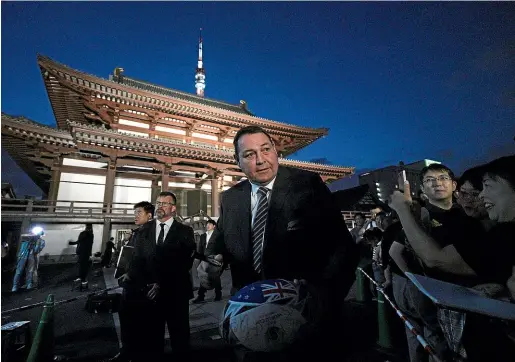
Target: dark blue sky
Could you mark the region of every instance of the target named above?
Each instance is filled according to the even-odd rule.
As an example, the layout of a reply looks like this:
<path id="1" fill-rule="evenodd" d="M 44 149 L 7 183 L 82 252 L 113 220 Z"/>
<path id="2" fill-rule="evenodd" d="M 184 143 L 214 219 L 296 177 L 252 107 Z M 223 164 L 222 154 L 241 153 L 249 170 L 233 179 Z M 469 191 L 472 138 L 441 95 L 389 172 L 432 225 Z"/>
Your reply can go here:
<path id="1" fill-rule="evenodd" d="M 515 151 L 515 3 L 484 2 L 392 3 L 388 2 L 336 3 L 329 2 L 299 3 L 170 2 L 142 3 L 135 2 L 11 3 L 2 2 L 2 82 L 1 109 L 8 114 L 23 115 L 41 123 L 54 124 L 54 118 L 37 64 L 36 54 L 41 53 L 81 71 L 107 78 L 116 66 L 122 66 L 128 76 L 193 93 L 199 28 L 204 27 L 204 62 L 207 74 L 206 96 L 232 103 L 244 99 L 256 115 L 278 121 L 306 126 L 330 128 L 329 136 L 298 152 L 294 157 L 304 160 L 327 158 L 331 163 L 365 169 L 428 158 L 443 161 L 459 172 L 473 164 Z M 8 181 L 10 164 L 2 151 L 2 181 Z"/>

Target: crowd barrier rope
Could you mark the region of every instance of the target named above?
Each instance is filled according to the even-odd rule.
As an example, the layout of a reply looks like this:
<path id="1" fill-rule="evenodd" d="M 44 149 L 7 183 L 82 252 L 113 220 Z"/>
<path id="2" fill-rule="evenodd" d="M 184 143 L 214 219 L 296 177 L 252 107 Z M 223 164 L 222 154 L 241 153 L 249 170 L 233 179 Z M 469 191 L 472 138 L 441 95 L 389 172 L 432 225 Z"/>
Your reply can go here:
<path id="1" fill-rule="evenodd" d="M 65 304 L 81 299 L 87 298 L 91 296 L 98 295 L 110 291 L 121 288 L 121 286 L 112 286 L 114 287 L 107 288 L 102 290 L 89 293 L 80 295 L 72 298 L 55 302 L 54 303 L 55 306 Z M 47 300 L 42 302 L 36 303 L 29 305 L 24 306 L 3 311 L 1 311 L 1 315 L 6 314 L 35 308 L 41 306 L 46 306 Z"/>
<path id="2" fill-rule="evenodd" d="M 431 347 L 422 336 L 409 321 L 405 315 L 399 309 L 391 299 L 384 291 L 379 284 L 360 267 L 358 267 L 356 272 L 357 282 L 357 300 L 361 302 L 367 301 L 365 289 L 370 293 L 369 289 L 367 287 L 365 278 L 368 278 L 373 285 L 375 285 L 378 292 L 378 324 L 379 332 L 378 345 L 384 348 L 391 348 L 391 340 L 384 300 L 386 299 L 406 326 L 415 336 L 426 352 L 431 355 L 431 356 L 435 362 L 442 362 L 436 355 Z"/>

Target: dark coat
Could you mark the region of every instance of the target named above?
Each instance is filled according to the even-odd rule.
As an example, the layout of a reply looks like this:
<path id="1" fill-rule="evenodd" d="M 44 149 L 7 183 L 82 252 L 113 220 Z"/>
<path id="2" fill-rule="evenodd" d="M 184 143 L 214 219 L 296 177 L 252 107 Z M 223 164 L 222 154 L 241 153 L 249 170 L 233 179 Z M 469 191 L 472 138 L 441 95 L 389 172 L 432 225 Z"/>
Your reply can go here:
<path id="1" fill-rule="evenodd" d="M 280 166 L 272 191 L 266 227 L 262 266 L 262 275 L 256 275 L 252 265 L 251 226 L 251 185 L 248 180 L 238 184 L 223 193 L 221 197 L 220 216 L 216 227 L 215 254 L 223 254 L 225 262 L 230 263 L 234 287 L 239 288 L 261 279 L 282 278 L 289 280 L 298 279 L 305 279 L 315 284 L 322 284 L 338 291 L 344 298 L 354 281 L 358 257 L 356 246 L 347 228 L 330 192 L 319 176 L 312 172 Z"/>
<path id="2" fill-rule="evenodd" d="M 160 293 L 165 297 L 184 298 L 189 299 L 192 291 L 192 286 L 189 272 L 192 266 L 193 260 L 192 256 L 195 249 L 195 244 L 193 230 L 191 227 L 184 225 L 175 220 L 172 225 L 162 245 L 156 245 L 156 227 L 157 219 L 140 227 L 134 239 L 134 252 L 130 268 L 128 274 L 133 283 L 141 288 L 145 288 L 149 284 L 158 283 L 160 287 Z"/>
<path id="3" fill-rule="evenodd" d="M 209 256 L 216 255 L 215 251 L 216 251 L 215 245 L 216 229 L 212 232 L 214 233 L 211 235 L 210 241 L 206 248 L 207 237 L 207 233 L 201 234 L 200 239 L 198 247 L 198 253 L 202 255 Z"/>
<path id="4" fill-rule="evenodd" d="M 79 256 L 79 259 L 84 259 L 89 258 L 92 254 L 92 247 L 94 239 L 94 235 L 92 231 L 84 230 L 79 235 L 77 242 L 71 242 L 68 244 L 72 245 L 77 244 L 76 254 Z"/>

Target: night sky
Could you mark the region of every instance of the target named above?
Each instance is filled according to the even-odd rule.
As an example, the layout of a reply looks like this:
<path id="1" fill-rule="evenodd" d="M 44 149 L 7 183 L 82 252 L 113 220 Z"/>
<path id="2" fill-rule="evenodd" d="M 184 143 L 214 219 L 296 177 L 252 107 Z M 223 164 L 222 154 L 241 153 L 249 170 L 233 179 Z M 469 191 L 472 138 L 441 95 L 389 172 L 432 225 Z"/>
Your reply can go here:
<path id="1" fill-rule="evenodd" d="M 248 3 L 102 2 L 80 3 L 2 3 L 1 110 L 7 114 L 26 116 L 38 122 L 55 125 L 54 117 L 37 64 L 36 54 L 40 53 L 81 71 L 105 78 L 118 66 L 123 67 L 127 76 L 193 93 L 199 28 L 203 26 L 206 97 L 237 104 L 243 98 L 255 115 L 277 121 L 311 127 L 329 127 L 329 136 L 298 152 L 293 158 L 307 161 L 324 157 L 332 164 L 355 167 L 359 171 L 427 158 L 442 161 L 459 173 L 468 167 L 515 151 L 515 2 L 410 3 L 371 2 L 351 3 L 270 3 L 266 2 Z M 25 177 L 21 177 L 2 149 L 2 182 L 15 182 L 18 195 L 37 193 Z"/>

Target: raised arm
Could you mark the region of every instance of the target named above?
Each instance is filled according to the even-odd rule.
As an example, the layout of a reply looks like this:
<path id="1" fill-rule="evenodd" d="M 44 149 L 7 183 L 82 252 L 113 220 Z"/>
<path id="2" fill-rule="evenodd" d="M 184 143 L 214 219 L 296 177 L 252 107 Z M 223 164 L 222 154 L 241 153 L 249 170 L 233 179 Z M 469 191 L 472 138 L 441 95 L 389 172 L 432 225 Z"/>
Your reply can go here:
<path id="1" fill-rule="evenodd" d="M 396 191 L 392 194 L 390 206 L 397 212 L 407 238 L 414 251 L 427 267 L 459 275 L 472 276 L 476 274 L 472 268 L 466 263 L 453 245 L 442 247 L 421 227 L 410 210 L 411 200 L 409 182 L 405 186 L 405 193 L 401 193 L 400 191 Z"/>
<path id="2" fill-rule="evenodd" d="M 404 256 L 405 248 L 405 246 L 400 243 L 396 241 L 395 240 L 390 248 L 389 253 L 392 259 L 403 273 L 409 272 L 408 266 Z"/>

